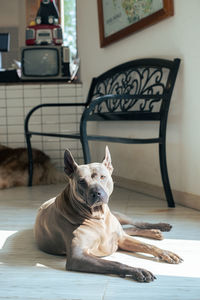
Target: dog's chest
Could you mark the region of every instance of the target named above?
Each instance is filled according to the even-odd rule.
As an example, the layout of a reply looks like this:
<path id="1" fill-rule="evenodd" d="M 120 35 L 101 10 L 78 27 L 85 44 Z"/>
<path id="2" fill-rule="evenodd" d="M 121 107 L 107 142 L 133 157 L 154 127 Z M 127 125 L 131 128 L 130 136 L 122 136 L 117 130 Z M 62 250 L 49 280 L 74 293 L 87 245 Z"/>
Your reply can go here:
<path id="1" fill-rule="evenodd" d="M 94 254 L 97 256 L 105 256 L 110 255 L 113 253 L 117 251 L 118 247 L 119 234 L 115 231 L 113 232 L 108 230 L 108 228 L 106 228 L 104 232 L 101 236 L 100 238 L 100 242 L 97 248 L 98 249 L 94 249 L 96 253 Z"/>
<path id="2" fill-rule="evenodd" d="M 103 220 L 97 223 L 95 227 L 93 227 L 93 243 L 91 243 L 91 247 L 88 249 L 91 254 L 101 257 L 102 256 L 107 256 L 117 251 L 118 247 L 118 241 L 121 235 L 121 227 L 117 220 L 111 217 L 107 220 Z"/>

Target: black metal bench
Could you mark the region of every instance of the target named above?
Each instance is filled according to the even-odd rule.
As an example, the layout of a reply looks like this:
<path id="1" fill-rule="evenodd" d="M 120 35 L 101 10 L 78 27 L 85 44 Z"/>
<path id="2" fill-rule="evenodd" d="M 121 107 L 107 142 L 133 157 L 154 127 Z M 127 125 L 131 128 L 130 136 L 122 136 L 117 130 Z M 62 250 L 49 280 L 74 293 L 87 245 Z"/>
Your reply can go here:
<path id="1" fill-rule="evenodd" d="M 29 160 L 29 180 L 28 185 L 32 186 L 33 163 L 32 156 L 31 135 L 51 136 L 74 139 L 80 139 L 82 145 L 85 164 L 91 161 L 88 141 L 94 140 L 130 144 L 144 144 L 157 143 L 159 146 L 159 155 L 161 174 L 166 197 L 169 207 L 175 207 L 167 170 L 166 151 L 166 133 L 168 113 L 172 94 L 180 63 L 180 59 L 171 60 L 150 58 L 151 59 L 140 59 L 131 61 L 117 66 L 109 70 L 97 77 L 93 78 L 86 102 L 82 103 L 64 103 L 42 104 L 35 107 L 29 112 L 25 120 L 25 133 L 27 144 Z M 57 106 L 63 106 L 67 107 L 76 106 L 82 106 L 84 109 L 81 119 L 80 126 L 80 132 L 76 134 L 61 134 L 46 132 L 37 132 L 29 130 L 29 122 L 30 118 L 35 111 L 43 107 L 54 107 Z M 115 137 L 105 135 L 103 136 L 87 134 L 87 123 L 92 121 L 102 121 L 106 122 L 123 121 L 154 121 L 159 123 L 159 130 L 158 135 L 154 138 L 128 138 L 124 136 Z"/>

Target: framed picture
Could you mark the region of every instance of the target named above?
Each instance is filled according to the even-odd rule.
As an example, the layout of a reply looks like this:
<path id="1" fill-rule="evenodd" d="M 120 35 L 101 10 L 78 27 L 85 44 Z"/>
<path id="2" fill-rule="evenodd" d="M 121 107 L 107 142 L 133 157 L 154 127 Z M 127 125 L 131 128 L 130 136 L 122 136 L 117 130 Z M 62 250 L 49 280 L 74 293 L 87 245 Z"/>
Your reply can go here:
<path id="1" fill-rule="evenodd" d="M 100 46 L 103 47 L 108 45 L 128 35 L 147 27 L 156 23 L 170 16 L 174 16 L 174 11 L 173 0 L 97 0 L 98 10 L 99 26 L 100 42 Z"/>

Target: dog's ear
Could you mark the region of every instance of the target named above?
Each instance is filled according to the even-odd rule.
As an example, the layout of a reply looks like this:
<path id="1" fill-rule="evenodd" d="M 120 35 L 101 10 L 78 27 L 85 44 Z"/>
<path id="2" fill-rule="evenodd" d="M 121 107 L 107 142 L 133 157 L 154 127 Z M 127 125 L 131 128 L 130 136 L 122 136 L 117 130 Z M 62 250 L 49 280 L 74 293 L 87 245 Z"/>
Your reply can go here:
<path id="1" fill-rule="evenodd" d="M 74 173 L 78 166 L 73 157 L 71 153 L 68 149 L 66 149 L 64 155 L 64 169 L 65 173 L 69 176 L 73 173 Z"/>
<path id="2" fill-rule="evenodd" d="M 106 146 L 105 151 L 105 157 L 102 163 L 105 165 L 108 170 L 109 170 L 110 174 L 112 174 L 113 170 L 113 168 L 111 158 L 110 152 L 108 146 Z"/>

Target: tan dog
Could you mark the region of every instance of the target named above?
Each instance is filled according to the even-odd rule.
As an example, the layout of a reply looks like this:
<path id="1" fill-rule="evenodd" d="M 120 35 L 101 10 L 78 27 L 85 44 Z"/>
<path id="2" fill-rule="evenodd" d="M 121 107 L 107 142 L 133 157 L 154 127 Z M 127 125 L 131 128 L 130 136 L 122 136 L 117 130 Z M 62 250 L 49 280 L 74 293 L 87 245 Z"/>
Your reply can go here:
<path id="1" fill-rule="evenodd" d="M 66 187 L 63 192 L 56 197 L 44 203 L 39 210 L 36 221 L 34 230 L 37 243 L 40 249 L 51 254 L 63 255 L 67 255 L 66 270 L 89 272 L 105 274 L 115 274 L 123 277 L 129 276 L 138 281 L 143 282 L 149 282 L 154 280 L 155 276 L 150 272 L 144 269 L 135 268 L 116 262 L 101 259 L 100 257 L 110 255 L 119 249 L 128 251 L 148 253 L 153 255 L 166 262 L 176 264 L 181 262 L 182 260 L 179 256 L 173 253 L 139 241 L 128 235 L 128 234 L 154 237 L 159 239 L 162 238 L 159 230 L 153 230 L 148 228 L 159 228 L 162 230 L 170 230 L 171 225 L 163 223 L 151 225 L 146 223 L 140 224 L 135 224 L 129 219 L 117 213 L 115 217 L 110 211 L 108 205 L 109 197 L 113 190 L 113 182 L 111 176 L 113 169 L 108 148 L 106 148 L 105 160 L 101 163 L 93 163 L 86 165 L 77 165 L 70 152 L 66 149 L 64 157 L 65 165 L 65 171 L 69 179 Z M 129 223 L 136 226 L 126 230 L 123 229 L 117 218 L 118 217 L 122 223 Z"/>
<path id="2" fill-rule="evenodd" d="M 28 156 L 26 148 L 12 148 L 0 145 L 0 189 L 10 188 L 16 186 L 27 186 L 28 182 Z M 34 166 L 33 179 L 33 185 L 44 184 L 50 184 L 64 181 L 64 176 L 58 172 L 51 162 L 49 157 L 43 152 L 41 150 L 33 149 L 33 162 Z"/>

